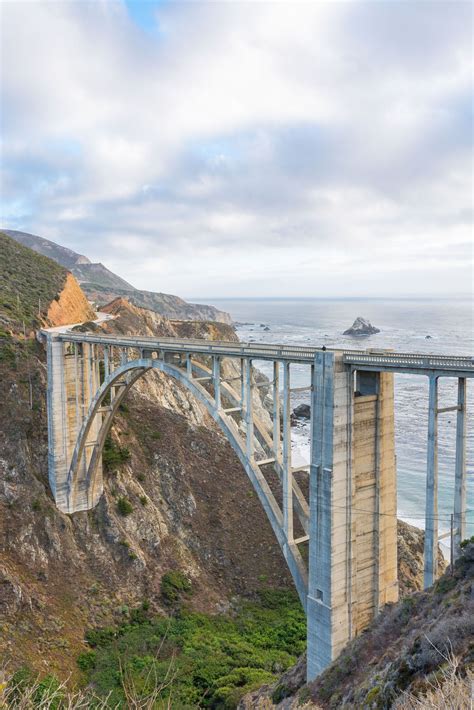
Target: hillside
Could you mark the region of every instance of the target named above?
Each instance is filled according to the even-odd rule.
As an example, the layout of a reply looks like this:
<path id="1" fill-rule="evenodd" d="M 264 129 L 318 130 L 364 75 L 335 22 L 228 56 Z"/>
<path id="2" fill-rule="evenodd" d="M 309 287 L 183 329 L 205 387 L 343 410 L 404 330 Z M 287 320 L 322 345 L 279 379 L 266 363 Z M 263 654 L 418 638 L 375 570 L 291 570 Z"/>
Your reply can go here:
<path id="1" fill-rule="evenodd" d="M 239 705 L 239 710 L 268 710 L 272 708 L 291 710 L 300 707 L 329 710 L 337 709 L 384 710 L 391 708 L 402 710 L 414 710 L 419 707 L 428 710 L 467 710 L 471 696 L 471 683 L 474 678 L 474 599 L 472 592 L 474 573 L 474 538 L 466 545 L 452 575 L 448 570 L 429 590 L 410 595 L 396 604 L 386 606 L 366 631 L 347 645 L 342 653 L 325 672 L 310 684 L 305 684 L 305 661 L 304 657 L 275 683 L 264 687 L 246 696 Z"/>
<path id="2" fill-rule="evenodd" d="M 74 274 L 80 283 L 83 290 L 90 292 L 97 288 L 102 288 L 127 292 L 131 292 L 135 291 L 134 287 L 123 279 L 112 272 L 101 263 L 89 263 L 85 264 L 78 264 L 73 267 Z"/>
<path id="3" fill-rule="evenodd" d="M 169 318 L 185 320 L 201 320 L 221 322 L 231 324 L 231 318 L 228 314 L 212 306 L 189 303 L 174 295 L 141 290 L 134 287 L 100 263 L 93 263 L 86 257 L 50 241 L 35 235 L 14 230 L 4 230 L 4 232 L 17 241 L 43 255 L 48 256 L 67 268 L 74 274 L 88 298 L 98 304 L 103 305 L 120 296 L 124 296 L 137 306 L 155 311 Z"/>
<path id="4" fill-rule="evenodd" d="M 80 264 L 91 264 L 90 260 L 85 256 L 77 253 L 67 248 L 50 241 L 39 236 L 15 230 L 4 229 L 3 232 L 19 243 L 31 249 L 44 256 L 46 256 L 70 270 L 74 267 Z"/>
<path id="5" fill-rule="evenodd" d="M 42 325 L 59 325 L 63 323 L 73 323 L 94 318 L 94 312 L 75 280 L 66 269 L 52 260 L 21 245 L 4 233 L 0 232 L 0 327 L 4 333 L 29 331 Z"/>

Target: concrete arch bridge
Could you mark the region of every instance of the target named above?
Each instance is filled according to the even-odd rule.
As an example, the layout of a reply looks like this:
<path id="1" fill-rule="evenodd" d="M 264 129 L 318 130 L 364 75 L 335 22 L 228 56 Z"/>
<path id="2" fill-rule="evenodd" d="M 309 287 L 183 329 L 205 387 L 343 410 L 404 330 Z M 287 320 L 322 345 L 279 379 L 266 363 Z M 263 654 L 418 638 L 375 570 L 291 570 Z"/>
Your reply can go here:
<path id="1" fill-rule="evenodd" d="M 440 412 L 457 410 L 457 448 L 453 483 L 456 550 L 465 532 L 466 492 L 466 381 L 474 376 L 474 363 L 470 358 L 367 351 L 336 351 L 288 346 L 42 331 L 47 343 L 49 479 L 57 507 L 67 514 L 95 507 L 102 493 L 102 448 L 119 405 L 134 383 L 148 371 L 159 371 L 181 383 L 203 404 L 228 439 L 252 483 L 284 555 L 308 619 L 308 679 L 314 678 L 337 656 L 347 642 L 365 628 L 382 605 L 398 598 L 393 373 L 425 374 L 430 382 L 426 499 L 425 586 L 431 586 L 436 576 L 438 529 L 437 496 L 437 423 Z M 311 459 L 306 469 L 292 467 L 290 413 L 291 365 L 304 364 L 309 370 L 311 401 Z M 271 388 L 273 404 L 272 431 L 255 415 L 254 392 L 261 384 L 255 378 L 252 363 L 261 360 L 271 361 L 273 378 L 264 385 Z M 438 380 L 442 377 L 458 378 L 458 402 L 451 407 L 438 407 Z M 222 376 L 222 358 L 235 360 L 237 376 L 228 379 Z"/>

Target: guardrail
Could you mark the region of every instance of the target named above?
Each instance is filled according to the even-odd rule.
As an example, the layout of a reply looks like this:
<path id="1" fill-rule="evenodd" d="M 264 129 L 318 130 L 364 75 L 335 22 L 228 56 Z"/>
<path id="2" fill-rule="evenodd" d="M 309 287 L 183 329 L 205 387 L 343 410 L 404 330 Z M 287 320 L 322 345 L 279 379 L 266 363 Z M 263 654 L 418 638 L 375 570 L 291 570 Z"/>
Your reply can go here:
<path id="1" fill-rule="evenodd" d="M 208 341 L 201 339 L 185 339 L 125 336 L 119 336 L 111 334 L 101 334 L 62 332 L 48 337 L 54 337 L 66 342 L 85 342 L 103 345 L 171 352 L 187 352 L 203 354 L 208 356 L 219 354 L 223 356 L 270 360 L 279 359 L 305 363 L 312 363 L 316 354 L 324 349 L 282 344 L 256 343 L 246 343 L 231 341 Z M 467 376 L 474 376 L 474 358 L 463 356 L 440 355 L 416 353 L 400 353 L 392 351 L 328 349 L 328 351 L 342 353 L 344 363 L 348 365 L 397 371 L 441 371 L 446 372 L 455 371 Z"/>
<path id="2" fill-rule="evenodd" d="M 406 353 L 365 353 L 358 351 L 354 351 L 348 352 L 344 351 L 343 356 L 343 360 L 345 364 L 361 365 L 386 366 L 392 368 L 416 368 L 428 370 L 464 370 L 474 373 L 474 358 L 459 356 L 437 355 Z"/>

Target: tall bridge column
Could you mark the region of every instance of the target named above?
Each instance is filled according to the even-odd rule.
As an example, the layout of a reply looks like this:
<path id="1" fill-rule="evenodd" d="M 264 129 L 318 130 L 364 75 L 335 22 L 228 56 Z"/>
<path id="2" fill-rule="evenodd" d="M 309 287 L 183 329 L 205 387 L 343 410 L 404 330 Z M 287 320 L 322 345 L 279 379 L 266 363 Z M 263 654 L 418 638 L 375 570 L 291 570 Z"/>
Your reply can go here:
<path id="1" fill-rule="evenodd" d="M 455 485 L 454 502 L 454 525 L 455 529 L 454 538 L 454 556 L 456 560 L 459 556 L 461 550 L 460 544 L 466 536 L 466 424 L 466 378 L 458 378 L 458 403 L 456 433 Z"/>
<path id="2" fill-rule="evenodd" d="M 393 375 L 387 373 L 358 372 L 355 389 L 352 372 L 343 365 L 342 354 L 322 352 L 315 355 L 312 400 L 312 430 L 311 437 L 309 582 L 307 604 L 308 638 L 307 678 L 312 680 L 335 659 L 347 642 L 366 627 L 381 605 L 398 598 L 397 566 L 396 478 L 394 443 Z"/>
<path id="3" fill-rule="evenodd" d="M 102 470 L 99 462 L 95 486 L 89 486 L 86 477 L 87 467 L 92 454 L 92 445 L 96 440 L 100 424 L 100 417 L 96 417 L 89 432 L 78 475 L 72 486 L 68 479 L 69 468 L 79 432 L 86 417 L 92 399 L 100 384 L 99 363 L 94 344 L 88 343 L 70 344 L 48 334 L 47 345 L 48 379 L 47 396 L 49 481 L 56 504 L 61 511 L 66 512 L 89 509 L 96 504 L 102 489 Z"/>
<path id="4" fill-rule="evenodd" d="M 427 463 L 426 494 L 425 529 L 424 556 L 424 589 L 430 587 L 435 581 L 437 574 L 438 534 L 438 378 L 430 375 L 429 384 L 428 438 Z"/>

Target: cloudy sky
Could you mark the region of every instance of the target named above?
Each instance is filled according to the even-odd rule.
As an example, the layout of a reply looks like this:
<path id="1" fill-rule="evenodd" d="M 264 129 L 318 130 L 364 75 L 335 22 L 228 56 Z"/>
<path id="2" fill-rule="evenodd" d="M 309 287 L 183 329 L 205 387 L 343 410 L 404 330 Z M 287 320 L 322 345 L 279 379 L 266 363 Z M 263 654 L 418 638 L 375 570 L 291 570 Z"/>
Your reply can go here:
<path id="1" fill-rule="evenodd" d="M 0 1 L 2 44 L 2 225 L 46 236 L 104 263 L 138 287 L 190 296 L 341 296 L 469 293 L 472 287 L 472 3 L 453 0 L 272 2 L 170 2 L 106 0 Z"/>

